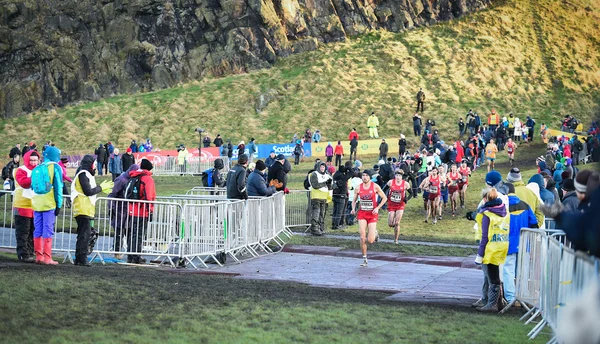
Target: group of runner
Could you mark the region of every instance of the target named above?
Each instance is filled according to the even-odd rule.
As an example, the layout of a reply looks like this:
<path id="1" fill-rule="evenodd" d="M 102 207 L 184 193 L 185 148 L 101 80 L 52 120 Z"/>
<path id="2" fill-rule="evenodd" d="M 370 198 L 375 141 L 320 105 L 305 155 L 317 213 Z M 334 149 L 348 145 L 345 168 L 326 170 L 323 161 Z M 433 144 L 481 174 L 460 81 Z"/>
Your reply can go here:
<path id="1" fill-rule="evenodd" d="M 430 170 L 427 177 L 422 181 L 419 187 L 423 191 L 424 207 L 426 211 L 424 223 L 428 223 L 431 216 L 433 218 L 432 223 L 436 224 L 438 220 L 441 220 L 444 207 L 450 200 L 452 216 L 456 216 L 459 200 L 460 202 L 460 207 L 464 208 L 466 193 L 471 173 L 471 169 L 467 165 L 467 161 L 463 160 L 459 166 L 452 164 L 449 171 L 446 171 L 446 165 L 441 165 Z"/>

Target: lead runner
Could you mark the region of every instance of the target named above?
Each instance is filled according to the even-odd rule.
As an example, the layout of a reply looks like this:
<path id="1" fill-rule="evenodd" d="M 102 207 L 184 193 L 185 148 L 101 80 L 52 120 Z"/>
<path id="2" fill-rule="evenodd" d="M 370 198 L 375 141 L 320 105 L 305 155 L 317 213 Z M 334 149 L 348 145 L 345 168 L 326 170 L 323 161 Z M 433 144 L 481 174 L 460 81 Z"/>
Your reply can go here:
<path id="1" fill-rule="evenodd" d="M 357 214 L 357 217 L 359 225 L 360 243 L 364 261 L 361 266 L 366 267 L 368 263 L 367 258 L 367 234 L 368 236 L 368 243 L 372 244 L 377 241 L 378 237 L 377 229 L 378 213 L 379 209 L 387 202 L 387 197 L 378 184 L 371 181 L 371 174 L 365 170 L 361 174 L 362 181 L 352 203 L 352 215 Z M 360 210 L 356 213 L 356 203 L 360 198 Z M 381 199 L 380 203 L 377 202 L 377 194 Z"/>

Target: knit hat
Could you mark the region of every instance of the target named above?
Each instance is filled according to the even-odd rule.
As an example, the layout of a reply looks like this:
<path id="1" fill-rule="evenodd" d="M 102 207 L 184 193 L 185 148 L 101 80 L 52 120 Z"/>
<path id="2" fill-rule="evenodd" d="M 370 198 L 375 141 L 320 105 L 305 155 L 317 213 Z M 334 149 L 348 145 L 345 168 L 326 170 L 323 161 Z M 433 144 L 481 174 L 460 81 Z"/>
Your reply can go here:
<path id="1" fill-rule="evenodd" d="M 246 154 L 242 154 L 238 156 L 238 164 L 242 165 L 248 162 L 248 156 Z"/>
<path id="2" fill-rule="evenodd" d="M 146 170 L 151 171 L 153 168 L 153 164 L 147 159 L 142 159 L 141 162 L 140 167 L 142 170 Z"/>
<path id="3" fill-rule="evenodd" d="M 502 179 L 500 172 L 494 170 L 486 174 L 486 184 L 490 186 L 494 186 L 503 180 Z"/>
<path id="4" fill-rule="evenodd" d="M 381 168 L 378 167 L 380 166 L 376 164 L 376 165 L 373 166 L 373 170 L 377 171 Z"/>
<path id="5" fill-rule="evenodd" d="M 507 176 L 507 181 L 510 182 L 517 182 L 522 180 L 522 178 L 520 170 L 517 168 L 515 167 L 511 169 Z"/>
<path id="6" fill-rule="evenodd" d="M 538 163 L 541 162 L 545 162 L 545 157 L 543 156 L 539 156 L 536 160 Z"/>
<path id="7" fill-rule="evenodd" d="M 400 137 L 401 139 L 405 139 L 405 135 L 403 134 L 401 134 Z"/>
<path id="8" fill-rule="evenodd" d="M 592 172 L 588 170 L 584 170 L 577 174 L 577 175 L 574 181 L 574 186 L 576 191 L 580 193 L 586 193 L 587 189 L 587 183 L 589 178 L 592 174 Z"/>
<path id="9" fill-rule="evenodd" d="M 563 180 L 568 179 L 572 178 L 571 177 L 571 173 L 570 172 L 565 170 L 561 173 L 561 177 Z"/>
<path id="10" fill-rule="evenodd" d="M 565 179 L 567 180 L 563 180 L 562 189 L 567 192 L 574 191 L 575 191 L 575 187 L 574 180 L 572 179 Z"/>
<path id="11" fill-rule="evenodd" d="M 132 149 L 131 148 L 127 148 L 126 151 L 127 153 L 131 153 L 132 151 Z"/>
<path id="12" fill-rule="evenodd" d="M 260 171 L 264 171 L 266 168 L 266 164 L 261 160 L 257 160 L 256 163 L 256 167 L 255 165 L 256 170 Z"/>
<path id="13" fill-rule="evenodd" d="M 330 174 L 334 174 L 336 171 L 335 167 L 334 166 L 330 166 L 328 167 L 328 171 Z"/>
<path id="14" fill-rule="evenodd" d="M 276 156 L 276 160 L 285 160 L 285 156 L 283 154 L 279 154 Z"/>

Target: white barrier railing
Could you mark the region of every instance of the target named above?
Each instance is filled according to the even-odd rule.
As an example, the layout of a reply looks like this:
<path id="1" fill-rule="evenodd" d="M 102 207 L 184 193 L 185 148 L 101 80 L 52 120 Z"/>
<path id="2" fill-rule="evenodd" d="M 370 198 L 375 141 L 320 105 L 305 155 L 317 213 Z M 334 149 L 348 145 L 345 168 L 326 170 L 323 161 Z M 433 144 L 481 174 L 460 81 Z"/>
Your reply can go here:
<path id="1" fill-rule="evenodd" d="M 191 196 L 226 196 L 227 192 L 226 188 L 212 187 L 194 187 L 186 192 L 186 195 Z"/>
<path id="2" fill-rule="evenodd" d="M 270 197 L 253 197 L 246 201 L 230 200 L 218 195 L 174 195 L 167 197 L 158 197 L 154 202 L 104 198 L 98 198 L 96 202 L 96 213 L 93 227 L 97 237 L 91 259 L 97 258 L 103 264 L 112 254 L 119 260 L 122 255 L 150 257 L 153 262 L 168 263 L 173 266 L 183 263 L 189 263 L 194 269 L 200 266 L 207 267 L 205 260 L 210 258 L 220 265 L 217 254 L 223 254 L 237 261 L 247 256 L 257 257 L 260 251 L 271 253 L 270 243 L 282 246 L 285 242 L 282 235 L 291 236 L 285 227 L 285 197 L 281 191 Z M 64 208 L 57 219 L 53 244 L 53 251 L 65 253 L 65 260 L 73 261 L 77 238 L 77 224 L 71 208 Z M 16 244 L 12 222 L 12 205 L 8 200 L 11 196 L 7 193 L 5 202 L 4 217 L 10 226 L 0 229 L 0 247 L 15 248 Z"/>
<path id="3" fill-rule="evenodd" d="M 310 192 L 307 190 L 292 190 L 287 194 L 285 196 L 285 227 L 289 230 L 295 227 L 301 227 L 307 230 L 310 226 Z"/>
<path id="4" fill-rule="evenodd" d="M 161 157 L 153 159 L 153 175 L 160 176 L 192 175 L 198 175 L 204 171 L 213 167 L 215 159 L 223 159 L 224 167 L 222 172 L 225 176 L 229 169 L 229 158 L 220 156 L 214 157 L 204 158 L 200 161 L 197 157 L 187 160 L 183 164 L 179 164 L 179 158 L 176 156 L 171 156 L 167 157 Z"/>
<path id="5" fill-rule="evenodd" d="M 600 277 L 600 259 L 592 257 L 582 252 L 571 249 L 564 233 L 559 230 L 524 229 L 521 230 L 517 272 L 516 299 L 523 305 L 530 305 L 531 309 L 520 319 L 527 319 L 526 325 L 541 315 L 542 318 L 528 334 L 531 339 L 535 338 L 543 329 L 547 325 L 554 331 L 558 328 L 561 315 L 569 304 L 581 295 L 585 288 Z M 549 341 L 554 343 L 558 340 L 554 337 Z"/>

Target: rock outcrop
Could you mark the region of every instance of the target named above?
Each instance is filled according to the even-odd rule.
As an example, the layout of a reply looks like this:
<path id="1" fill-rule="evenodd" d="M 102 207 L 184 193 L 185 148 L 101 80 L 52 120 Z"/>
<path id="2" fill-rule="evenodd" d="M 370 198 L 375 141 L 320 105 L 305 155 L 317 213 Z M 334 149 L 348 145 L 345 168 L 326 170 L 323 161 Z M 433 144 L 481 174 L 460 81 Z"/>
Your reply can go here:
<path id="1" fill-rule="evenodd" d="M 451 19 L 488 6 L 493 0 L 77 0 L 5 0 L 0 3 L 0 117 L 10 117 L 47 107 L 61 106 L 81 100 L 95 100 L 117 94 L 161 89 L 208 75 L 219 75 L 269 67 L 280 57 L 299 52 L 317 49 L 320 43 L 343 41 L 346 37 L 360 34 L 372 29 L 399 31 Z"/>

